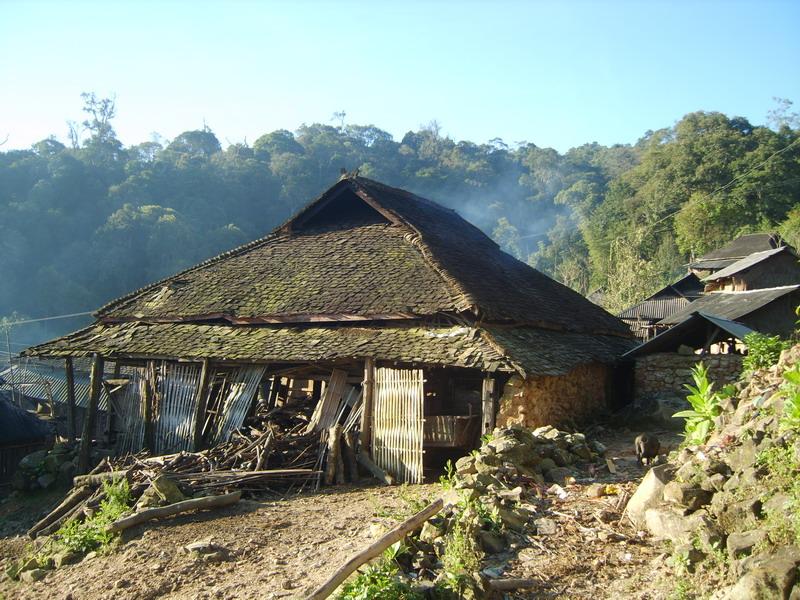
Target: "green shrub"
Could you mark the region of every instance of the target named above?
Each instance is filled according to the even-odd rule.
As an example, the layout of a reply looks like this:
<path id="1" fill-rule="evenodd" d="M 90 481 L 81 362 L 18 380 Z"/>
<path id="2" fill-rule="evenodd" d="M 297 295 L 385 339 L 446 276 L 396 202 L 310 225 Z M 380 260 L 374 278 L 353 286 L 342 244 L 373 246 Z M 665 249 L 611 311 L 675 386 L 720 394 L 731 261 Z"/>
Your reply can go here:
<path id="1" fill-rule="evenodd" d="M 706 368 L 701 361 L 692 368 L 692 375 L 695 385 L 685 385 L 690 394 L 686 397 L 693 409 L 676 412 L 673 417 L 686 419 L 684 436 L 686 444 L 693 445 L 704 444 L 714 427 L 714 419 L 721 413 L 720 400 L 721 396 L 713 390 L 713 383 L 709 382 Z"/>
<path id="2" fill-rule="evenodd" d="M 782 351 L 791 347 L 792 342 L 787 340 L 783 340 L 778 336 L 770 336 L 757 332 L 753 332 L 746 335 L 743 340 L 748 349 L 748 353 L 743 360 L 743 370 L 746 372 L 767 368 L 777 363 Z"/>
<path id="3" fill-rule="evenodd" d="M 454 465 L 451 460 L 448 460 L 445 466 L 445 474 L 439 477 L 439 483 L 443 490 L 448 491 L 446 490 L 454 489 L 456 482 L 456 470 Z"/>
<path id="4" fill-rule="evenodd" d="M 383 556 L 374 564 L 368 566 L 353 579 L 345 584 L 337 596 L 337 600 L 370 600 L 374 599 L 401 600 L 424 600 L 424 595 L 420 592 L 415 590 L 406 582 L 402 580 L 399 568 L 395 559 L 400 554 L 407 550 L 402 542 L 397 542 L 384 552 Z"/>
<path id="5" fill-rule="evenodd" d="M 60 545 L 67 549 L 77 552 L 85 553 L 108 545 L 114 538 L 116 534 L 107 532 L 105 528 L 128 510 L 131 499 L 129 486 L 126 479 L 103 483 L 105 498 L 96 514 L 82 522 L 74 520 L 65 524 L 55 533 Z"/>
<path id="6" fill-rule="evenodd" d="M 800 429 L 800 364 L 795 364 L 792 369 L 784 372 L 783 376 L 786 381 L 779 392 L 784 398 L 784 408 L 782 417 L 780 419 L 780 426 L 782 430 L 796 430 Z"/>
<path id="7" fill-rule="evenodd" d="M 765 493 L 762 499 L 766 505 L 768 498 L 778 494 L 785 494 L 787 498 L 787 504 L 774 510 L 766 510 L 764 526 L 772 542 L 778 544 L 795 544 L 800 542 L 800 463 L 793 447 L 790 445 L 785 447 L 775 446 L 760 453 L 757 458 L 757 464 L 767 469 L 767 475 L 764 481 Z"/>

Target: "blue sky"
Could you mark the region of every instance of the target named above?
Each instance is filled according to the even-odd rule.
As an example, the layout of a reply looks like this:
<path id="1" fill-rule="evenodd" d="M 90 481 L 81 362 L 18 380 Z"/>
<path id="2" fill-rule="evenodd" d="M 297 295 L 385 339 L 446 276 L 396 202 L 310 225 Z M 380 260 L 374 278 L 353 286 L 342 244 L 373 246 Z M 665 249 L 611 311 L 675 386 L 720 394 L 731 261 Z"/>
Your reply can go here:
<path id="1" fill-rule="evenodd" d="M 411 2 L 148 2 L 0 1 L 0 140 L 9 137 L 2 149 L 21 148 L 52 134 L 64 141 L 67 119 L 80 120 L 81 91 L 117 96 L 118 115 L 114 125 L 124 144 L 146 141 L 154 131 L 168 139 L 207 123 L 223 142 L 254 141 L 260 134 L 280 128 L 294 130 L 303 123 L 330 122 L 333 112 L 346 110 L 346 122 L 376 125 L 399 137 L 435 119 L 452 138 L 484 142 L 498 136 L 511 143 L 524 140 L 563 151 L 582 142 L 632 143 L 648 129 L 668 126 L 693 110 L 717 110 L 763 124 L 776 96 L 800 102 L 800 1 L 763 2 Z"/>

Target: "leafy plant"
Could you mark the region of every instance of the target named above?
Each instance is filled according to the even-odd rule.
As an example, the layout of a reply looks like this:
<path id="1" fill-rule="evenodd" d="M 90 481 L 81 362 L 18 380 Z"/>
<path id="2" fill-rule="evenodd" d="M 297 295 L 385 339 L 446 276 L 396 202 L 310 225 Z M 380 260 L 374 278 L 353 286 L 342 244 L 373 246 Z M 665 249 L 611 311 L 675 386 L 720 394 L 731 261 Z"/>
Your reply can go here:
<path id="1" fill-rule="evenodd" d="M 448 460 L 445 466 L 445 473 L 439 479 L 439 483 L 441 487 L 445 490 L 450 490 L 455 488 L 456 478 L 456 470 L 454 465 L 451 460 Z"/>
<path id="2" fill-rule="evenodd" d="M 764 526 L 772 542 L 778 544 L 794 544 L 800 542 L 800 462 L 792 446 L 775 446 L 760 453 L 757 457 L 757 465 L 767 468 L 767 476 L 764 481 L 764 487 L 767 492 L 763 500 L 765 505 L 770 497 L 780 493 L 786 495 L 786 501 L 783 507 L 765 510 L 765 517 Z"/>
<path id="3" fill-rule="evenodd" d="M 704 444 L 714 427 L 714 419 L 721 413 L 720 400 L 720 395 L 713 391 L 713 383 L 709 381 L 707 369 L 700 361 L 692 369 L 692 375 L 695 385 L 685 385 L 690 394 L 686 397 L 693 409 L 680 411 L 674 414 L 673 417 L 686 419 L 684 436 L 686 444 L 693 445 Z"/>
<path id="4" fill-rule="evenodd" d="M 474 537 L 470 533 L 467 525 L 457 518 L 445 539 L 445 551 L 441 558 L 442 564 L 452 589 L 462 589 L 473 573 L 479 570 L 480 556 Z"/>
<path id="5" fill-rule="evenodd" d="M 784 397 L 784 407 L 783 414 L 780 420 L 780 427 L 784 430 L 796 430 L 800 429 L 800 364 L 795 364 L 792 369 L 785 371 L 783 375 L 785 382 L 779 392 Z"/>
<path id="6" fill-rule="evenodd" d="M 757 332 L 753 332 L 746 335 L 743 340 L 748 349 L 748 353 L 743 360 L 743 369 L 745 372 L 752 371 L 769 367 L 777 363 L 781 352 L 791 346 L 792 342 L 787 340 L 783 340 L 778 336 L 770 336 Z"/>
<path id="7" fill-rule="evenodd" d="M 74 520 L 67 523 L 56 532 L 60 545 L 69 550 L 83 553 L 107 546 L 114 538 L 116 534 L 106 531 L 106 527 L 128 510 L 131 499 L 129 486 L 127 480 L 122 480 L 103 483 L 105 498 L 101 503 L 99 510 L 96 514 L 82 522 Z"/>
<path id="8" fill-rule="evenodd" d="M 398 567 L 393 561 L 384 556 L 378 563 L 369 566 L 350 581 L 343 586 L 337 597 L 338 600 L 371 600 L 379 598 L 389 600 L 424 600 L 423 594 L 411 588 L 411 586 L 400 578 Z"/>

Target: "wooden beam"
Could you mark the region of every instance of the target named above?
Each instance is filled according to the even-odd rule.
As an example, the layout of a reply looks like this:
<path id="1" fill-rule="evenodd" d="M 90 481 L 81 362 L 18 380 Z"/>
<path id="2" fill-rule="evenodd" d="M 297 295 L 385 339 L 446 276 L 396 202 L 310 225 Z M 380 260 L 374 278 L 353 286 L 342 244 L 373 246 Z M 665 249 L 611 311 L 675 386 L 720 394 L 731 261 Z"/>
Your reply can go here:
<path id="1" fill-rule="evenodd" d="M 364 365 L 364 378 L 362 384 L 363 401 L 363 406 L 359 437 L 360 445 L 360 452 L 367 456 L 371 456 L 373 402 L 374 396 L 375 366 L 375 362 L 374 358 L 366 358 Z"/>
<path id="2" fill-rule="evenodd" d="M 90 387 L 86 415 L 84 421 L 84 425 L 81 437 L 77 470 L 79 474 L 87 473 L 89 467 L 93 434 L 94 435 L 96 416 L 99 400 L 104 364 L 103 358 L 98 354 L 93 354 L 90 376 Z"/>
<path id="3" fill-rule="evenodd" d="M 202 363 L 200 379 L 196 393 L 194 407 L 195 412 L 194 417 L 194 432 L 193 447 L 194 451 L 199 451 L 202 444 L 203 432 L 203 427 L 205 420 L 205 416 L 210 385 L 211 372 L 209 359 L 205 358 Z"/>
<path id="4" fill-rule="evenodd" d="M 73 360 L 70 356 L 65 359 L 65 368 L 67 392 L 67 435 L 69 443 L 74 443 L 77 434 L 76 417 L 76 405 Z"/>

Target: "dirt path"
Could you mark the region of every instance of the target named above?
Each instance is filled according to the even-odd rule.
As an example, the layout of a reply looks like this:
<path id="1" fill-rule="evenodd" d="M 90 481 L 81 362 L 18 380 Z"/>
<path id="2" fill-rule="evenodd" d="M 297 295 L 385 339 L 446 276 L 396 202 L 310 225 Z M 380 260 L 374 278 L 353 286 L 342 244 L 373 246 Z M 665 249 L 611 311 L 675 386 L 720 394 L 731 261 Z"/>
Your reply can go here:
<path id="1" fill-rule="evenodd" d="M 29 585 L 0 581 L 0 598 L 81 600 L 109 598 L 120 599 L 302 598 L 356 550 L 364 546 L 408 510 L 407 496 L 431 497 L 439 493 L 438 485 L 436 486 L 344 488 L 272 502 L 242 501 L 239 505 L 204 516 L 191 515 L 128 530 L 117 551 L 50 572 L 42 581 Z M 631 492 L 645 471 L 636 465 L 631 442 L 636 432 L 604 432 L 594 435 L 606 444 L 619 472 L 614 476 L 602 467 L 565 488 L 568 495 L 562 500 L 553 497 L 549 515 L 557 524 L 556 534 L 515 539 L 509 552 L 487 559 L 485 566 L 505 576 L 536 578 L 537 588 L 517 598 L 662 598 L 645 590 L 660 562 L 659 551 L 624 523 L 618 523 L 617 495 L 589 499 L 585 490 L 591 482 L 615 484 L 618 490 Z M 184 548 L 187 544 L 209 538 L 227 551 L 223 561 L 215 562 L 195 558 Z M 17 557 L 27 541 L 23 538 L 9 536 L 0 539 L 0 564 Z M 24 518 L 17 523 L 16 534 L 25 530 Z"/>

